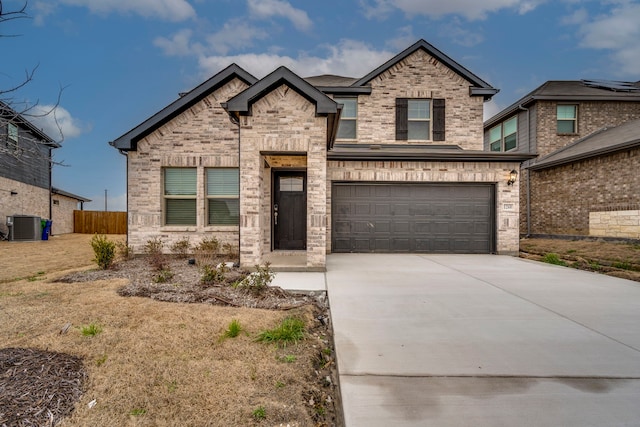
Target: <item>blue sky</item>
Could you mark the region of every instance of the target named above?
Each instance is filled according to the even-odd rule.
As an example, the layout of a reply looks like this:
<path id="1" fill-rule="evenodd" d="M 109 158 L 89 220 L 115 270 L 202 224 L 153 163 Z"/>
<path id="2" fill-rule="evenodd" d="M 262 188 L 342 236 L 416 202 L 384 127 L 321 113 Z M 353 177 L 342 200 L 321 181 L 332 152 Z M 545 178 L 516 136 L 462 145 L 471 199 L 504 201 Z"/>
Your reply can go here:
<path id="1" fill-rule="evenodd" d="M 63 148 L 56 150 L 55 160 L 69 166 L 54 167 L 54 186 L 95 200 L 84 208 L 99 210 L 104 209 L 104 189 L 108 190 L 108 210 L 125 210 L 126 178 L 125 157 L 107 144 L 176 99 L 178 93 L 189 90 L 234 61 L 258 78 L 284 64 L 303 77 L 328 73 L 359 78 L 422 37 L 501 91 L 485 108 L 486 119 L 547 80 L 604 79 L 640 81 L 640 1 L 622 0 L 593 1 L 583 0 L 334 0 L 314 1 L 272 0 L 28 0 L 28 18 L 1 23 L 0 34 L 18 37 L 1 37 L 0 91 L 23 81 L 26 72 L 38 66 L 33 81 L 13 95 L 14 102 L 39 103 L 41 108 L 55 104 L 61 88 L 65 88 L 56 115 L 64 134 Z M 49 116 L 37 124 L 56 139 L 61 139 Z M 3 0 L 4 11 L 20 8 L 24 1 Z"/>

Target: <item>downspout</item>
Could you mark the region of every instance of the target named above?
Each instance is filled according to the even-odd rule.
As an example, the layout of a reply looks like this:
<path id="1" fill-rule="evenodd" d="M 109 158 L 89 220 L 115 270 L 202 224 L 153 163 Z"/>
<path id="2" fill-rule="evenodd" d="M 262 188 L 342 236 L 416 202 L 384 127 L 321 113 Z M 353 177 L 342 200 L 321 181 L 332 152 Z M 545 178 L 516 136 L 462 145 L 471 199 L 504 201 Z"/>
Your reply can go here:
<path id="1" fill-rule="evenodd" d="M 530 237 L 531 233 L 531 183 L 530 170 L 527 170 L 527 178 L 526 183 L 527 187 L 526 192 L 526 196 L 527 210 L 526 214 L 527 232 L 525 237 Z M 531 140 L 530 117 L 530 109 L 526 108 L 521 105 L 518 106 L 519 110 L 527 111 L 527 140 L 528 153 L 532 152 L 531 151 Z M 528 164 L 531 160 L 526 161 L 528 167 Z"/>

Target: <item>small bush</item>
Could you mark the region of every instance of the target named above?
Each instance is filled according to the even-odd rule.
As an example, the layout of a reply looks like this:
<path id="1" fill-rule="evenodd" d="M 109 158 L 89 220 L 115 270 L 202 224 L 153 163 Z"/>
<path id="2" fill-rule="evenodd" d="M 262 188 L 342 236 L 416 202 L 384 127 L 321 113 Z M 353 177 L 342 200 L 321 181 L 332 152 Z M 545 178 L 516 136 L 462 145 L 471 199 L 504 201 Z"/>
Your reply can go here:
<path id="1" fill-rule="evenodd" d="M 174 274 L 171 270 L 170 268 L 165 266 L 163 269 L 159 270 L 155 276 L 153 278 L 154 282 L 157 283 L 166 283 L 170 281 L 174 276 Z"/>
<path id="2" fill-rule="evenodd" d="M 222 338 L 221 336 L 221 340 L 222 340 L 226 338 L 234 338 L 240 335 L 240 334 L 243 330 L 243 329 L 238 319 L 233 319 L 230 323 L 227 329 L 223 334 Z"/>
<path id="3" fill-rule="evenodd" d="M 190 254 L 191 246 L 188 236 L 182 239 L 175 242 L 171 247 L 171 251 L 179 257 L 179 258 L 184 259 Z"/>
<path id="4" fill-rule="evenodd" d="M 166 261 L 165 256 L 163 253 L 164 242 L 158 237 L 153 238 L 148 240 L 147 241 L 144 247 L 145 252 L 149 257 L 149 262 L 152 268 L 157 271 L 165 270 L 165 263 Z"/>
<path id="5" fill-rule="evenodd" d="M 101 269 L 105 270 L 111 267 L 115 258 L 115 254 L 116 244 L 108 239 L 105 235 L 101 235 L 95 234 L 91 241 L 91 245 L 93 249 L 95 257 L 93 262 L 96 262 Z"/>
<path id="6" fill-rule="evenodd" d="M 254 410 L 252 414 L 255 420 L 261 420 L 266 418 L 266 411 L 264 407 L 262 406 L 261 406 Z"/>
<path id="7" fill-rule="evenodd" d="M 275 274 L 270 268 L 270 264 L 266 262 L 263 267 L 259 265 L 255 265 L 256 271 L 247 276 L 244 280 L 237 284 L 237 288 L 238 287 L 248 290 L 256 294 L 260 294 L 263 290 L 267 288 L 274 278 Z"/>
<path id="8" fill-rule="evenodd" d="M 119 241 L 116 244 L 117 252 L 120 257 L 125 260 L 127 260 L 132 259 L 134 255 L 133 248 L 134 247 L 127 245 L 125 242 Z"/>
<path id="9" fill-rule="evenodd" d="M 559 258 L 558 254 L 554 253 L 546 253 L 543 257 L 543 262 L 555 265 L 566 266 L 567 264 Z"/>
<path id="10" fill-rule="evenodd" d="M 214 237 L 203 239 L 199 244 L 195 246 L 194 251 L 195 258 L 198 265 L 209 265 L 214 264 L 215 259 L 218 253 L 219 245 L 220 247 L 219 241 Z"/>
<path id="11" fill-rule="evenodd" d="M 287 317 L 282 321 L 281 325 L 273 329 L 264 331 L 259 334 L 256 341 L 267 342 L 272 342 L 283 346 L 284 347 L 291 343 L 295 343 L 304 338 L 305 328 L 304 322 L 300 319 L 291 317 Z"/>
<path id="12" fill-rule="evenodd" d="M 631 265 L 628 261 L 623 261 L 625 262 L 618 261 L 620 262 L 615 262 L 611 265 L 615 268 L 626 270 L 633 270 L 632 266 Z"/>
<path id="13" fill-rule="evenodd" d="M 83 336 L 95 336 L 102 332 L 102 328 L 98 325 L 94 323 L 91 323 L 91 324 L 84 326 L 81 327 L 81 332 Z"/>
<path id="14" fill-rule="evenodd" d="M 201 285 L 208 287 L 224 283 L 226 278 L 225 276 L 226 270 L 226 266 L 222 263 L 219 268 L 214 267 L 210 265 L 204 265 L 201 270 L 202 274 L 200 281 Z"/>
<path id="15" fill-rule="evenodd" d="M 239 256 L 239 254 L 235 246 L 230 244 L 231 243 L 224 243 L 222 247 L 223 253 L 228 256 L 230 260 L 237 260 Z"/>

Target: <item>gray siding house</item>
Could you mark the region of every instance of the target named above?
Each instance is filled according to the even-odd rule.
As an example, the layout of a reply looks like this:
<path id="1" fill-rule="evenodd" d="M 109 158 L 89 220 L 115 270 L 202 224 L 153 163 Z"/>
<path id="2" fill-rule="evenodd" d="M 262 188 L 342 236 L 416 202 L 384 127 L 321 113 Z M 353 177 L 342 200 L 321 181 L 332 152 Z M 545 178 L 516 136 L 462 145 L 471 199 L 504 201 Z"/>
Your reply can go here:
<path id="1" fill-rule="evenodd" d="M 194 243 L 211 235 L 239 249 L 241 265 L 248 267 L 275 259 L 298 258 L 306 269 L 324 270 L 328 252 L 461 253 L 491 253 L 514 254 L 518 252 L 519 186 L 510 184 L 509 177 L 530 154 L 483 152 L 482 107 L 498 90 L 425 41 L 420 40 L 361 78 L 326 75 L 303 78 L 283 66 L 259 80 L 234 63 L 109 144 L 127 156 L 128 198 L 128 243 L 138 252 L 149 239 L 158 237 L 168 244 L 187 237 Z"/>

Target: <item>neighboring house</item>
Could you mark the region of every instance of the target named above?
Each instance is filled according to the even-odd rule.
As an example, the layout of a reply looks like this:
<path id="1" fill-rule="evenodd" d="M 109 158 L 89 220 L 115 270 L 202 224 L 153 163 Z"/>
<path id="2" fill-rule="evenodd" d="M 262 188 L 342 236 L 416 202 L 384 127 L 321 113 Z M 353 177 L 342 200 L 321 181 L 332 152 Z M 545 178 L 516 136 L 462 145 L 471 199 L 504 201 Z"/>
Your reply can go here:
<path id="1" fill-rule="evenodd" d="M 8 233 L 7 217 L 17 215 L 36 216 L 46 219 L 52 219 L 52 234 L 73 233 L 73 211 L 79 204 L 89 200 L 51 187 L 52 175 L 52 150 L 61 146 L 55 141 L 6 104 L 0 101 L 0 231 Z"/>
<path id="2" fill-rule="evenodd" d="M 65 234 L 74 232 L 74 210 L 84 210 L 84 202 L 89 202 L 92 200 L 52 187 L 52 234 Z"/>
<path id="3" fill-rule="evenodd" d="M 149 239 L 159 237 L 168 245 L 188 237 L 193 244 L 209 236 L 239 248 L 241 265 L 249 267 L 275 258 L 302 256 L 307 269 L 325 269 L 327 252 L 464 253 L 518 253 L 518 185 L 508 185 L 510 173 L 531 155 L 483 152 L 482 131 L 483 103 L 497 92 L 493 87 L 422 39 L 360 79 L 326 75 L 303 79 L 283 66 L 259 80 L 234 63 L 109 144 L 127 156 L 128 196 L 128 243 L 139 253 Z"/>
<path id="4" fill-rule="evenodd" d="M 612 139 L 605 141 L 598 140 L 589 156 L 590 160 L 565 164 L 561 179 L 552 186 L 549 182 L 543 185 L 544 177 L 560 171 L 556 169 L 550 170 L 548 159 L 566 152 L 564 148 L 578 140 L 584 140 L 577 145 L 587 150 L 593 143 L 589 136 L 608 128 L 640 118 L 640 82 L 622 82 L 582 80 L 578 81 L 548 81 L 484 123 L 484 150 L 514 153 L 536 153 L 540 158 L 524 162 L 520 180 L 520 229 L 524 235 L 589 235 L 589 212 L 618 211 L 625 203 L 638 203 L 638 187 L 632 185 L 628 175 L 634 173 L 633 166 L 626 169 L 623 162 L 616 166 L 617 157 L 624 154 L 611 155 L 606 147 L 624 146 L 632 137 L 618 135 L 617 131 L 608 132 Z M 587 181 L 593 184 L 589 187 L 585 187 Z M 586 164 L 590 167 L 588 171 L 583 169 Z M 634 155 L 632 149 L 629 153 L 631 159 Z M 603 181 L 594 182 L 596 176 Z"/>

